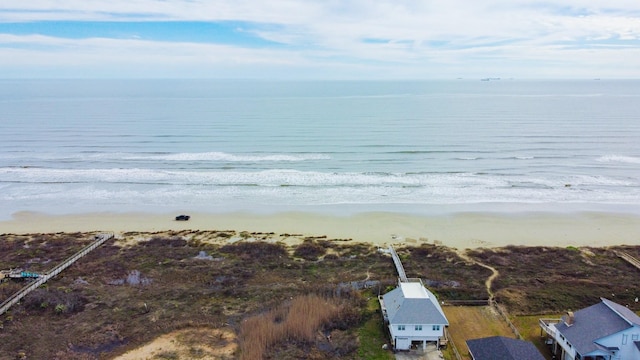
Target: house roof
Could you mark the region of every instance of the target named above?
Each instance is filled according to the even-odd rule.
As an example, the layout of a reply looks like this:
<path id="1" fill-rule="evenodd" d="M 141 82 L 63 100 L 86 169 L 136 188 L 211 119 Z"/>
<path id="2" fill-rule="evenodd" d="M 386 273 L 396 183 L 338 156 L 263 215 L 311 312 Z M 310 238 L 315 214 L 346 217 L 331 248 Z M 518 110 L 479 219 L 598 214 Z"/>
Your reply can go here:
<path id="1" fill-rule="evenodd" d="M 617 313 L 632 325 L 636 325 L 640 326 L 640 317 L 635 313 L 626 307 L 616 303 L 604 298 L 601 298 L 602 302 L 603 302 L 610 308 Z"/>
<path id="2" fill-rule="evenodd" d="M 640 326 L 640 317 L 625 307 L 606 299 L 601 298 L 602 302 L 575 312 L 574 317 L 574 324 L 568 325 L 564 322 L 556 323 L 556 330 L 560 332 L 575 348 L 578 353 L 584 355 L 603 349 L 595 343 L 598 339 L 620 332 L 627 329 L 634 325 Z"/>
<path id="3" fill-rule="evenodd" d="M 419 282 L 403 283 L 399 284 L 401 285 L 383 296 L 383 301 L 385 305 L 390 324 L 437 324 L 448 325 L 448 322 L 435 296 Z"/>
<path id="4" fill-rule="evenodd" d="M 466 342 L 470 352 L 474 360 L 544 360 L 545 358 L 531 342 L 499 336 L 495 336 L 479 339 L 467 340 Z"/>

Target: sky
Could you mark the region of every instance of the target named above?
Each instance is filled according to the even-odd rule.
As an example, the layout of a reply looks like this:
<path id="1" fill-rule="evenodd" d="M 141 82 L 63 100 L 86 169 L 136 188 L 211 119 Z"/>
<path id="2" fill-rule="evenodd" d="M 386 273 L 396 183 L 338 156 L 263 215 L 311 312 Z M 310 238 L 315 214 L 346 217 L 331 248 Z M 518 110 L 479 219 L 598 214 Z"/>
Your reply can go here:
<path id="1" fill-rule="evenodd" d="M 501 0 L 129 0 L 0 0 L 0 78 L 165 78 L 378 80 L 395 79 L 442 79 L 499 77 L 532 79 L 597 78 L 640 79 L 640 0 L 571 0 L 553 1 Z"/>

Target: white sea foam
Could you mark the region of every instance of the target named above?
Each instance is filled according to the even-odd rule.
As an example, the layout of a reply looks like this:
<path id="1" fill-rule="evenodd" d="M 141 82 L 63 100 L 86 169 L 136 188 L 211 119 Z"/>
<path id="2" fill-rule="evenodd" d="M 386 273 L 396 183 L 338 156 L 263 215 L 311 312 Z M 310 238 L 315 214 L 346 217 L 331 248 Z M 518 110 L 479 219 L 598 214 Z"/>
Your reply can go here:
<path id="1" fill-rule="evenodd" d="M 137 155 L 128 156 L 127 158 L 132 159 L 157 160 L 176 161 L 209 161 L 232 162 L 293 162 L 311 160 L 327 160 L 331 158 L 327 155 L 323 154 L 288 154 L 240 155 L 221 152 L 205 152 L 203 153 L 187 153 L 165 154 L 141 156 Z"/>
<path id="2" fill-rule="evenodd" d="M 38 184 L 21 188 L 30 190 L 26 192 L 9 188 L 0 195 L 3 204 L 16 202 L 39 204 L 51 204 L 50 208 L 56 208 L 53 204 L 63 202 L 71 206 L 95 204 L 94 211 L 98 209 L 118 209 L 119 205 L 173 207 L 190 208 L 194 206 L 202 207 L 225 206 L 232 208 L 236 205 L 249 206 L 294 206 L 352 204 L 356 205 L 375 204 L 397 205 L 402 204 L 429 205 L 495 203 L 539 204 L 544 203 L 566 203 L 637 204 L 638 192 L 625 195 L 621 193 L 557 187 L 552 189 L 528 187 L 518 188 L 485 188 L 480 191 L 476 188 L 443 184 L 441 186 L 410 188 L 375 186 L 337 187 L 314 187 L 308 188 L 273 186 L 196 186 L 186 187 L 182 185 L 156 186 L 138 186 L 131 184 L 107 187 L 97 184 L 85 184 L 78 186 L 64 186 L 52 192 L 50 186 Z"/>
<path id="3" fill-rule="evenodd" d="M 636 164 L 640 164 L 640 157 L 627 156 L 617 155 L 605 155 L 607 156 L 602 156 L 597 159 L 597 161 L 602 162 L 610 162 L 623 163 Z"/>
<path id="4" fill-rule="evenodd" d="M 470 187 L 475 186 L 494 187 L 507 186 L 508 179 L 498 176 L 482 176 L 469 173 L 454 174 L 444 173 L 423 173 L 413 174 L 391 173 L 346 173 L 307 171 L 280 169 L 256 171 L 207 171 L 142 169 L 138 168 L 126 169 L 56 169 L 34 168 L 0 168 L 0 176 L 7 182 L 41 183 L 45 184 L 60 183 L 129 183 L 179 185 L 228 186 L 232 185 L 321 187 L 340 186 L 354 187 L 359 186 L 409 187 L 430 186 L 441 186 L 445 184 L 452 186 Z"/>
<path id="5" fill-rule="evenodd" d="M 154 203 L 169 199 L 173 202 L 234 200 L 232 199 L 252 199 L 256 202 L 301 204 L 380 203 L 427 203 L 431 204 L 493 202 L 520 202 L 524 203 L 589 201 L 630 203 L 640 201 L 640 186 L 637 180 L 586 175 L 570 176 L 554 179 L 517 175 L 508 176 L 466 173 L 409 173 L 336 173 L 282 169 L 247 172 L 237 171 L 187 171 L 140 169 L 86 169 L 0 168 L 0 176 L 3 180 L 3 191 L 0 198 L 9 201 L 35 199 L 68 201 L 75 197 L 80 201 L 114 201 Z M 626 192 L 617 191 L 621 187 L 627 188 Z"/>
<path id="6" fill-rule="evenodd" d="M 299 162 L 313 160 L 331 160 L 330 156 L 326 154 L 315 153 L 287 154 L 236 154 L 221 152 L 179 153 L 151 154 L 121 153 L 119 152 L 99 152 L 101 153 L 77 154 L 60 154 L 50 153 L 28 154 L 23 153 L 15 154 L 0 154 L 0 159 L 37 159 L 51 161 L 72 160 L 78 161 L 97 160 L 125 161 L 129 160 L 160 161 L 183 162 L 192 162 L 196 161 L 201 162 Z"/>

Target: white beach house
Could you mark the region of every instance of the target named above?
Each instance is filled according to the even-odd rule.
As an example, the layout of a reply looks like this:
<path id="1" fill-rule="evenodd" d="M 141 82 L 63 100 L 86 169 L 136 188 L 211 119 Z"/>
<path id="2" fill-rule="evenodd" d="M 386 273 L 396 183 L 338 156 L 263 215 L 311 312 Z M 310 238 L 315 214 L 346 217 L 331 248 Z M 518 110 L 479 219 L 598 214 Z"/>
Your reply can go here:
<path id="1" fill-rule="evenodd" d="M 448 321 L 436 297 L 423 284 L 419 279 L 410 279 L 405 282 L 401 281 L 397 288 L 379 297 L 384 320 L 388 327 L 393 347 L 397 350 L 409 350 L 412 344 L 421 345 L 425 349 L 428 342 L 434 342 L 439 346 L 444 334 L 444 329 L 448 325 Z"/>

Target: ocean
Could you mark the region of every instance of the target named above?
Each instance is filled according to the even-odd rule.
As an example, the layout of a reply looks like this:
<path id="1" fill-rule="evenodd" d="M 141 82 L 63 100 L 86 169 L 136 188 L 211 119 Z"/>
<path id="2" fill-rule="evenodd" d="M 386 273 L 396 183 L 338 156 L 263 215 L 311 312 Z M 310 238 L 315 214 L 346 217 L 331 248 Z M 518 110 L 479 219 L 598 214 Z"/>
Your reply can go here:
<path id="1" fill-rule="evenodd" d="M 58 214 L 94 212 L 152 212 L 156 213 L 316 211 L 341 214 L 372 211 L 439 213 L 466 211 L 606 211 L 640 213 L 640 81 L 588 80 L 574 81 L 462 80 L 442 81 L 293 82 L 201 80 L 0 80 L 0 219 L 9 219 L 14 212 L 31 211 Z"/>

